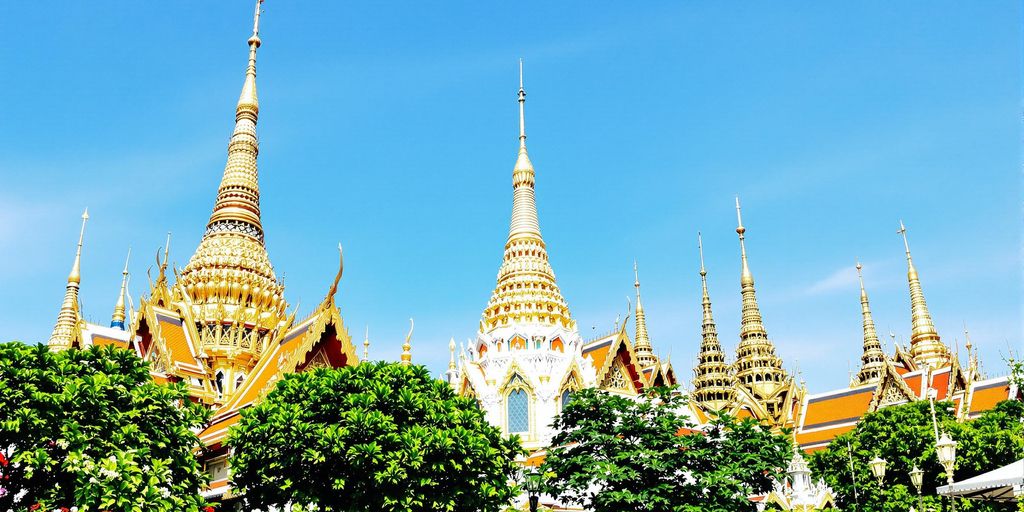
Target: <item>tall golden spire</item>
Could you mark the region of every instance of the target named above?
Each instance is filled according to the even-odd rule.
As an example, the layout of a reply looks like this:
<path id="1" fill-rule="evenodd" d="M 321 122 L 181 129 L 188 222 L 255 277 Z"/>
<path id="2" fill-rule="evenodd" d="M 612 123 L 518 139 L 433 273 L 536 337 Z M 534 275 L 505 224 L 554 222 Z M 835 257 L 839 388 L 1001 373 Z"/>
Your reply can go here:
<path id="1" fill-rule="evenodd" d="M 704 263 L 701 235 L 698 231 L 698 245 L 700 256 L 700 273 L 702 284 L 702 338 L 698 362 L 694 370 L 693 391 L 692 395 L 694 400 L 710 410 L 723 410 L 735 400 L 734 378 L 729 364 L 718 340 L 716 326 L 712 313 L 712 307 L 707 284 L 707 273 Z"/>
<path id="2" fill-rule="evenodd" d="M 770 340 L 763 326 L 762 318 L 757 302 L 753 276 L 749 269 L 745 247 L 745 228 L 742 223 L 740 203 L 737 196 L 736 205 L 738 226 L 736 230 L 739 236 L 742 264 L 741 277 L 742 311 L 740 337 L 735 365 L 735 373 L 737 381 L 749 389 L 755 397 L 765 400 L 765 408 L 772 414 L 780 412 L 782 406 L 776 393 L 779 388 L 788 383 L 789 377 L 783 369 L 781 359 L 776 355 L 774 346 Z"/>
<path id="3" fill-rule="evenodd" d="M 637 262 L 634 260 L 634 266 L 636 297 L 635 328 L 636 326 L 634 349 L 641 368 L 647 368 L 659 362 L 653 352 L 653 348 L 647 330 L 645 313 L 642 305 L 640 291 L 640 284 L 638 274 Z"/>
<path id="4" fill-rule="evenodd" d="M 48 346 L 53 350 L 57 350 L 69 348 L 77 341 L 77 325 L 80 318 L 79 303 L 79 293 L 81 278 L 81 254 L 84 238 L 84 232 L 87 221 L 89 217 L 87 208 L 81 216 L 82 222 L 74 260 L 67 282 L 65 296 L 55 325 L 48 342 Z"/>
<path id="5" fill-rule="evenodd" d="M 228 157 L 214 207 L 201 243 L 180 276 L 179 283 L 184 286 L 194 305 L 205 313 L 206 318 L 222 315 L 226 307 L 229 314 L 236 308 L 245 308 L 245 314 L 263 330 L 275 329 L 285 317 L 286 303 L 283 296 L 284 285 L 277 280 L 264 245 L 264 234 L 260 218 L 257 158 L 259 151 L 256 129 L 259 108 L 256 91 L 256 55 L 261 43 L 259 35 L 260 1 L 257 1 L 254 16 L 253 33 L 248 40 L 249 56 L 245 79 L 236 108 L 235 127 L 228 146 Z"/>
<path id="6" fill-rule="evenodd" d="M 130 258 L 131 250 L 129 248 L 122 274 L 122 281 L 118 297 L 114 309 L 110 326 L 124 330 L 126 317 L 125 296 L 127 292 L 128 272 L 128 265 Z"/>
<path id="7" fill-rule="evenodd" d="M 526 150 L 525 114 L 524 109 L 526 95 L 522 81 L 522 63 L 520 59 L 520 86 L 518 92 L 520 122 L 519 147 L 517 160 L 513 170 L 513 206 L 508 238 L 505 245 L 504 258 L 497 277 L 497 285 L 482 316 L 481 331 L 488 332 L 515 324 L 535 324 L 548 327 L 575 328 L 569 309 L 557 286 L 554 272 L 550 265 L 545 243 L 540 234 L 535 197 L 535 172 Z"/>
<path id="8" fill-rule="evenodd" d="M 900 219 L 900 228 L 897 233 L 903 238 L 908 266 L 908 280 L 910 292 L 912 316 L 912 330 L 910 344 L 910 355 L 918 366 L 928 365 L 933 368 L 938 368 L 950 363 L 950 357 L 949 349 L 941 341 L 935 327 L 924 297 L 917 270 L 912 260 L 904 224 Z"/>
<path id="9" fill-rule="evenodd" d="M 860 370 L 851 382 L 851 386 L 857 386 L 878 381 L 885 369 L 885 355 L 880 342 L 871 313 L 862 274 L 862 266 L 858 261 L 856 267 L 860 284 L 860 299 L 862 308 L 863 326 L 863 345 L 862 364 Z"/>

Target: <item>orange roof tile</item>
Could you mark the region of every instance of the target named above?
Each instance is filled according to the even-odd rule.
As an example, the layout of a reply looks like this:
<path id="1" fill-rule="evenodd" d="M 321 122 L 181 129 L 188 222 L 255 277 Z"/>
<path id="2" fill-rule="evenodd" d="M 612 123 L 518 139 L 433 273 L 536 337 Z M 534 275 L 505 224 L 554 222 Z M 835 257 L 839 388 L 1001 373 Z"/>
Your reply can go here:
<path id="1" fill-rule="evenodd" d="M 1009 380 L 1005 377 L 975 383 L 969 410 L 969 414 L 973 416 L 985 411 L 994 408 L 996 404 L 1009 398 L 1010 387 Z"/>
<path id="2" fill-rule="evenodd" d="M 951 374 L 951 368 L 945 368 L 947 369 L 937 371 L 933 376 L 931 387 L 937 389 L 937 400 L 944 400 L 948 398 L 948 394 Z"/>
<path id="3" fill-rule="evenodd" d="M 836 437 L 854 429 L 856 424 L 848 424 L 830 428 L 826 428 L 809 432 L 797 432 L 795 436 L 798 444 L 806 451 L 812 451 L 823 448 Z"/>
<path id="4" fill-rule="evenodd" d="M 157 318 L 166 349 L 170 352 L 171 359 L 178 369 L 201 376 L 205 376 L 198 361 L 193 353 L 191 344 L 188 339 L 185 329 L 180 319 L 170 317 L 158 314 Z"/>
<path id="5" fill-rule="evenodd" d="M 200 433 L 199 438 L 204 445 L 208 447 L 215 445 L 222 442 L 226 438 L 229 428 L 240 420 L 241 415 L 237 412 L 217 419 L 202 432 Z"/>
<path id="6" fill-rule="evenodd" d="M 127 341 L 121 340 L 115 338 L 94 334 L 92 337 L 92 344 L 96 346 L 102 346 L 113 345 L 119 348 L 128 348 L 128 345 Z"/>
<path id="7" fill-rule="evenodd" d="M 902 375 L 904 381 L 909 387 L 916 396 L 920 397 L 922 394 L 922 374 L 919 372 L 913 372 L 911 373 Z"/>
<path id="8" fill-rule="evenodd" d="M 874 386 L 868 386 L 822 396 L 812 397 L 807 400 L 807 405 L 802 425 L 802 429 L 809 429 L 830 426 L 844 423 L 855 422 L 866 413 L 872 399 L 875 388 Z"/>

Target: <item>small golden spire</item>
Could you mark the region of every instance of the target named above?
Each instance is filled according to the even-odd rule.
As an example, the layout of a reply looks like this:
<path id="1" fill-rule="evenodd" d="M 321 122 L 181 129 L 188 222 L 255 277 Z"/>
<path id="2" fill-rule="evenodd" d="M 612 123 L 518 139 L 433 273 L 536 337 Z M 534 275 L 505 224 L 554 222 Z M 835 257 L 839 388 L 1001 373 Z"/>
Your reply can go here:
<path id="1" fill-rule="evenodd" d="M 127 292 L 128 274 L 128 265 L 131 253 L 131 249 L 129 247 L 122 275 L 122 281 L 117 301 L 116 302 L 110 326 L 119 328 L 125 330 L 126 311 L 125 302 L 125 296 Z"/>
<path id="2" fill-rule="evenodd" d="M 942 342 L 936 330 L 925 300 L 918 273 L 912 259 L 907 238 L 907 231 L 901 219 L 900 228 L 897 233 L 901 235 L 904 242 L 906 258 L 908 265 L 908 282 L 910 291 L 912 319 L 912 330 L 910 344 L 910 355 L 918 366 L 922 366 L 926 364 L 932 368 L 940 368 L 949 363 L 951 357 L 948 348 Z"/>
<path id="3" fill-rule="evenodd" d="M 412 318 L 410 318 L 410 329 L 406 337 L 402 347 L 403 350 L 401 356 L 401 364 L 407 366 L 411 364 L 411 346 L 410 341 L 413 333 L 414 327 L 414 322 Z"/>
<path id="4" fill-rule="evenodd" d="M 658 362 L 656 357 L 653 353 L 653 349 L 647 329 L 645 313 L 641 302 L 640 285 L 638 274 L 638 267 L 635 258 L 633 268 L 634 268 L 635 280 L 634 285 L 636 290 L 635 335 L 635 342 L 634 347 L 640 367 L 644 369 L 654 365 Z"/>
<path id="5" fill-rule="evenodd" d="M 82 221 L 74 261 L 67 280 L 65 296 L 54 327 L 47 345 L 53 350 L 59 350 L 69 348 L 78 340 L 77 327 L 80 316 L 79 305 L 79 293 L 81 278 L 81 254 L 84 238 L 84 231 L 89 216 L 86 208 L 81 217 Z"/>
<path id="6" fill-rule="evenodd" d="M 884 371 L 886 358 L 874 324 L 863 279 L 861 262 L 856 262 L 856 268 L 860 285 L 860 298 L 862 307 L 863 329 L 863 352 L 861 358 L 862 363 L 859 371 L 851 383 L 853 387 L 877 381 Z"/>
<path id="7" fill-rule="evenodd" d="M 736 195 L 735 202 L 737 215 L 738 227 L 735 229 L 739 236 L 741 251 L 742 271 L 741 276 L 741 280 L 745 283 L 749 281 L 752 286 L 753 284 L 753 280 L 752 275 L 749 269 L 745 247 L 745 228 L 742 223 L 740 200 Z"/>
<path id="8" fill-rule="evenodd" d="M 702 338 L 696 366 L 694 367 L 693 394 L 694 400 L 710 410 L 722 410 L 735 401 L 734 376 L 717 337 L 717 329 L 712 313 L 712 307 L 707 285 L 707 273 L 704 263 L 701 232 L 698 232 L 698 245 L 700 256 L 700 273 L 702 284 Z"/>
<path id="9" fill-rule="evenodd" d="M 368 353 L 370 342 L 368 335 L 368 324 L 366 327 L 365 335 L 363 343 L 363 357 L 364 361 L 369 361 Z"/>

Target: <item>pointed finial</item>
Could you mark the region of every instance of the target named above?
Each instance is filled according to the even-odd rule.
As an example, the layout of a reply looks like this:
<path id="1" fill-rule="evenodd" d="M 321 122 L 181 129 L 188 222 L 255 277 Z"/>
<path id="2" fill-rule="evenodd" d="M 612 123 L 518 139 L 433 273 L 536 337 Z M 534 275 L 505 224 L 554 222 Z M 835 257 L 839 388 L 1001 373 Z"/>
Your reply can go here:
<path id="1" fill-rule="evenodd" d="M 700 274 L 703 278 L 707 273 L 705 267 L 703 252 L 702 241 L 702 235 L 700 231 L 698 231 L 698 244 L 700 259 Z"/>
<path id="2" fill-rule="evenodd" d="M 368 335 L 368 324 L 365 330 L 365 334 L 363 344 L 363 357 L 364 361 L 368 361 L 368 353 L 370 342 Z"/>
<path id="3" fill-rule="evenodd" d="M 87 221 L 89 218 L 88 209 L 86 208 L 81 217 L 82 221 L 80 231 L 80 235 L 78 240 L 75 259 L 70 274 L 69 272 L 68 283 L 80 283 L 81 277 L 80 262 L 81 254 L 84 238 L 84 232 Z"/>
<path id="4" fill-rule="evenodd" d="M 909 247 L 907 236 L 907 231 L 901 218 L 899 221 L 900 228 L 897 232 L 897 234 L 901 235 L 905 245 L 906 256 L 909 262 L 911 257 L 911 253 Z"/>
<path id="5" fill-rule="evenodd" d="M 745 249 L 745 228 L 742 223 L 740 199 L 739 200 L 738 194 L 735 199 L 738 227 L 735 229 L 738 234 L 741 248 L 741 261 L 742 265 L 741 282 L 747 284 L 753 285 L 753 278 L 748 266 L 747 255 Z"/>
<path id="6" fill-rule="evenodd" d="M 166 241 L 164 249 L 164 261 L 163 265 L 166 267 L 169 256 L 169 249 L 171 241 L 171 233 L 172 232 L 168 231 L 166 237 Z"/>
<path id="7" fill-rule="evenodd" d="M 634 267 L 635 280 L 634 285 L 637 291 L 637 295 L 639 299 L 640 291 L 640 284 L 638 274 L 638 268 L 637 261 L 634 257 L 633 269 Z"/>
<path id="8" fill-rule="evenodd" d="M 525 129 L 525 116 L 524 107 L 526 95 L 523 83 L 523 59 L 519 58 L 519 83 L 518 98 L 520 114 L 520 146 L 525 147 L 526 134 Z"/>
<path id="9" fill-rule="evenodd" d="M 414 327 L 414 320 L 410 317 L 410 329 L 406 337 L 402 347 L 403 351 L 401 355 L 401 364 L 407 366 L 411 364 L 411 346 L 410 341 L 413 333 Z"/>
<path id="10" fill-rule="evenodd" d="M 965 320 L 963 323 L 963 330 L 965 337 L 965 347 L 969 354 L 972 348 L 972 344 L 967 326 Z"/>
<path id="11" fill-rule="evenodd" d="M 261 5 L 264 0 L 257 0 L 255 8 L 253 32 L 252 37 L 258 37 L 259 29 L 259 22 L 261 11 Z M 259 43 L 255 43 L 258 45 Z"/>
<path id="12" fill-rule="evenodd" d="M 132 249 L 129 248 L 122 274 L 122 281 L 119 294 L 115 306 L 110 325 L 112 327 L 125 328 L 126 313 L 125 309 L 125 296 L 127 292 L 128 276 L 128 266 Z"/>

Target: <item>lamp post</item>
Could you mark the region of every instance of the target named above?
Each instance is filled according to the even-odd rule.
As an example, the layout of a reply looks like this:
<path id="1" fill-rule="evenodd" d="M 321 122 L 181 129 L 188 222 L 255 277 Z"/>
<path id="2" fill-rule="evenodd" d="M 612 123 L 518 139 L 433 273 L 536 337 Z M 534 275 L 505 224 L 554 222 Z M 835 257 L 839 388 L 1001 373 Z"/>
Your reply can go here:
<path id="1" fill-rule="evenodd" d="M 539 494 L 542 476 L 539 471 L 533 470 L 527 473 L 524 472 L 523 479 L 524 487 L 528 493 L 529 507 L 530 512 L 537 512 L 539 501 Z"/>
<path id="2" fill-rule="evenodd" d="M 948 486 L 953 484 L 953 474 L 955 463 L 955 459 L 957 443 L 946 433 L 942 433 L 941 437 L 936 445 L 937 456 L 940 463 L 943 467 L 946 474 Z M 955 511 L 955 499 L 951 494 L 950 497 L 951 510 Z"/>
<path id="3" fill-rule="evenodd" d="M 918 510 L 923 510 L 921 500 L 923 480 L 923 476 L 924 472 L 915 465 L 910 472 L 910 478 L 911 482 L 916 489 L 917 493 Z"/>
<path id="4" fill-rule="evenodd" d="M 882 493 L 884 496 L 884 478 L 886 470 L 887 461 L 877 456 L 869 462 L 870 469 L 873 475 L 877 480 Z"/>

